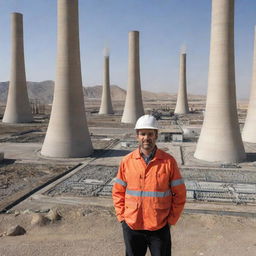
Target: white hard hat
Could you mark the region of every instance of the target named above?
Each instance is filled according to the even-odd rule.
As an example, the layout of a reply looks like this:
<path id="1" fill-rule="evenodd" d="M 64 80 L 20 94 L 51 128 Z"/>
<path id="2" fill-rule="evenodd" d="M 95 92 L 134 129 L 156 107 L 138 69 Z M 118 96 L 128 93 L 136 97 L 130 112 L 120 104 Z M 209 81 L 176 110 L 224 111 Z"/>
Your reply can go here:
<path id="1" fill-rule="evenodd" d="M 138 130 L 139 129 L 151 129 L 158 130 L 157 123 L 157 122 L 154 116 L 150 115 L 144 115 L 140 117 L 137 121 L 134 129 Z"/>

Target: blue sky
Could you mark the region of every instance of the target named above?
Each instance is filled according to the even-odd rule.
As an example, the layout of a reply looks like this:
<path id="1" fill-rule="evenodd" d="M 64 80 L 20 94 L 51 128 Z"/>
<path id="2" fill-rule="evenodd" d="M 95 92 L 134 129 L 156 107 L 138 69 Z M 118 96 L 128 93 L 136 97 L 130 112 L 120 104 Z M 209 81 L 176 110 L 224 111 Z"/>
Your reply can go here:
<path id="1" fill-rule="evenodd" d="M 103 48 L 106 46 L 110 48 L 111 83 L 126 89 L 127 82 L 128 32 L 134 30 L 140 30 L 140 49 L 141 83 L 142 89 L 155 92 L 163 92 L 176 93 L 178 88 L 178 77 L 179 53 L 182 46 L 186 44 L 187 52 L 187 88 L 189 93 L 198 94 L 206 94 L 207 86 L 210 33 L 211 5 L 211 0 L 79 0 L 80 28 L 80 45 L 83 82 L 85 86 L 91 86 L 101 84 L 102 78 Z M 56 54 L 56 26 L 57 0 L 0 0 L 0 81 L 9 81 L 10 67 L 10 12 L 23 12 L 24 25 L 25 55 L 27 80 L 32 81 L 55 80 Z M 251 82 L 254 30 L 256 23 L 256 0 L 236 0 L 235 19 L 236 74 L 237 94 L 239 98 L 248 98 Z"/>

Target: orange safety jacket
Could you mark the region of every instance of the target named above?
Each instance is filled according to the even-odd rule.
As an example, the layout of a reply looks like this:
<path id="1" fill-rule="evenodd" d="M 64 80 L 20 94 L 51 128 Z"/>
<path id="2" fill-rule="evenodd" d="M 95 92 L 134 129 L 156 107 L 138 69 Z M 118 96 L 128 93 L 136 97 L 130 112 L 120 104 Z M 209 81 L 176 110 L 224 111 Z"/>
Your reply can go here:
<path id="1" fill-rule="evenodd" d="M 186 199 L 186 188 L 174 158 L 167 153 L 159 149 L 157 149 L 154 157 L 147 166 L 140 153 L 140 149 L 137 149 L 126 156 L 125 156 L 121 162 L 115 182 L 113 186 L 112 195 L 117 217 L 120 222 L 124 220 L 128 224 L 131 229 L 138 230 L 158 230 L 167 224 L 174 225 L 178 220 L 184 207 Z"/>

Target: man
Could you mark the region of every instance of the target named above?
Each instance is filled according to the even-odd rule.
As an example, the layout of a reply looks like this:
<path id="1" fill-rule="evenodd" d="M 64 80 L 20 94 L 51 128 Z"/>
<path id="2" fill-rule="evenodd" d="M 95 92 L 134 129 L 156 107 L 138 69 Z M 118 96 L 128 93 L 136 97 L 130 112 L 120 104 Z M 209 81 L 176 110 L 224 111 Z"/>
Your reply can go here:
<path id="1" fill-rule="evenodd" d="M 122 159 L 115 182 L 112 193 L 114 205 L 118 221 L 122 223 L 123 233 L 126 249 L 126 256 L 145 256 L 148 246 L 152 256 L 171 256 L 171 239 L 169 226 L 175 224 L 178 220 L 184 207 L 186 196 L 186 189 L 175 159 L 167 153 L 157 148 L 156 143 L 158 135 L 158 131 L 156 119 L 150 115 L 144 115 L 138 119 L 135 127 L 139 148 L 129 154 Z"/>

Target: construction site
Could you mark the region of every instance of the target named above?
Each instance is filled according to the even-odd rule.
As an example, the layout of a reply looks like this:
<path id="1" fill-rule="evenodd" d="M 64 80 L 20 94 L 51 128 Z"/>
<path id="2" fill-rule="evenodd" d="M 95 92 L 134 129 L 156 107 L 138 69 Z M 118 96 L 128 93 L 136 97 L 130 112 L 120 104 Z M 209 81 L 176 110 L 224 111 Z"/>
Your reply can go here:
<path id="1" fill-rule="evenodd" d="M 202 255 L 209 256 L 254 256 L 256 252 L 256 137 L 255 106 L 256 84 L 256 32 L 255 40 L 252 83 L 250 100 L 237 101 L 236 96 L 234 45 L 234 0 L 212 0 L 211 33 L 208 84 L 207 96 L 187 94 L 186 55 L 184 48 L 179 55 L 179 83 L 177 95 L 152 94 L 147 98 L 141 89 L 140 72 L 140 31 L 128 31 L 128 76 L 124 99 L 111 99 L 115 87 L 110 85 L 110 58 L 108 49 L 104 48 L 102 86 L 94 89 L 100 91 L 97 97 L 89 98 L 82 84 L 79 38 L 78 0 L 57 0 L 57 43 L 56 78 L 52 85 L 54 92 L 47 96 L 48 104 L 40 97 L 31 99 L 26 78 L 23 39 L 23 14 L 15 12 L 11 14 L 11 74 L 9 83 L 3 83 L 8 92 L 0 108 L 0 255 L 10 256 L 15 255 L 124 255 L 125 249 L 122 232 L 126 232 L 123 224 L 127 224 L 133 232 L 144 231 L 151 235 L 165 227 L 168 232 L 166 243 L 172 242 L 165 253 L 180 256 Z M 145 140 L 129 168 L 123 161 L 120 169 L 125 168 L 126 181 L 121 179 L 118 172 L 119 165 L 124 156 L 137 149 L 143 139 Z M 141 230 L 130 225 L 134 220 L 141 224 Z M 152 248 L 147 240 L 145 250 L 148 256 Z M 143 158 L 145 167 L 133 163 Z M 145 117 L 152 122 L 137 125 Z M 158 151 L 165 157 L 157 158 L 158 164 L 152 163 L 157 157 Z M 137 212 L 133 220 L 129 214 L 128 210 Z M 160 218 L 162 222 L 152 223 Z M 112 187 L 115 210 L 112 199 Z"/>
<path id="2" fill-rule="evenodd" d="M 50 113 L 38 114 L 34 115 L 34 122 L 29 124 L 7 124 L 1 123 L 1 149 L 4 153 L 4 158 L 1 164 L 1 202 L 1 233 L 9 226 L 17 224 L 25 226 L 27 230 L 26 238 L 21 236 L 17 244 L 17 238 L 3 237 L 0 249 L 2 255 L 13 255 L 19 251 L 21 255 L 47 254 L 52 255 L 71 255 L 74 250 L 77 255 L 122 255 L 123 251 L 121 229 L 116 219 L 112 204 L 111 193 L 113 181 L 121 158 L 136 148 L 137 144 L 133 125 L 120 123 L 122 107 L 119 102 L 114 102 L 114 109 L 118 112 L 113 115 L 98 115 L 99 101 L 87 106 L 87 120 L 94 151 L 90 157 L 82 158 L 53 159 L 42 156 L 40 152 L 45 134 Z M 148 112 L 152 105 L 158 114 L 160 129 L 158 147 L 174 156 L 178 163 L 187 187 L 187 201 L 182 219 L 173 230 L 174 255 L 217 255 L 216 251 L 221 255 L 254 255 L 256 244 L 250 244 L 254 239 L 255 231 L 256 171 L 255 173 L 256 153 L 255 144 L 249 143 L 245 144 L 247 160 L 241 163 L 212 163 L 200 161 L 193 157 L 199 130 L 202 123 L 202 109 L 204 101 L 194 106 L 196 112 L 178 117 L 172 114 L 176 102 L 169 102 L 170 109 L 163 108 L 163 103 L 153 101 L 146 103 L 145 108 Z M 31 220 L 37 214 L 46 215 L 51 209 L 57 209 L 63 218 L 53 223 L 40 226 L 31 226 Z M 239 111 L 240 122 L 244 122 L 245 112 L 243 108 Z M 182 134 L 182 140 L 173 142 L 172 136 Z M 237 245 L 236 235 L 241 240 L 245 239 L 248 243 Z M 197 237 L 198 241 L 194 245 L 192 236 Z M 169 137 L 164 136 L 167 131 L 173 135 Z M 191 246 L 184 245 L 184 238 Z M 59 249 L 66 245 L 70 249 Z M 244 238 L 239 237 L 244 231 Z M 22 245 L 26 240 L 27 246 Z M 224 249 L 230 253 L 225 254 Z M 64 226 L 66 230 L 62 234 Z M 218 240 L 219 245 L 215 247 Z"/>

